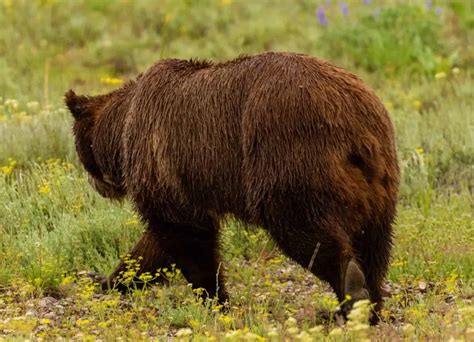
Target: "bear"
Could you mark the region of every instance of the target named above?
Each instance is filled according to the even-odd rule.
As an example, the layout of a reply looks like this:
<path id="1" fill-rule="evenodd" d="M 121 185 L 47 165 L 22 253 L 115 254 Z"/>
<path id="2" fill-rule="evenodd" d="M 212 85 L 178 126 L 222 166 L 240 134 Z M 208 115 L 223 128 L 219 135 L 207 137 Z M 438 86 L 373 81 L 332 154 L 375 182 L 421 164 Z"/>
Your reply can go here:
<path id="1" fill-rule="evenodd" d="M 118 89 L 107 94 L 94 96 L 77 95 L 70 89 L 65 95 L 65 102 L 74 119 L 73 129 L 77 154 L 87 173 L 92 187 L 105 198 L 130 200 L 147 228 L 129 256 L 140 263 L 139 274 L 175 265 L 194 288 L 203 288 L 208 296 L 225 303 L 229 300 L 219 249 L 219 227 L 223 218 L 230 215 L 241 222 L 266 230 L 284 254 L 330 285 L 347 313 L 355 301 L 367 299 L 375 304 L 375 314 L 380 310 L 383 299 L 383 285 L 390 259 L 399 183 L 399 175 L 394 128 L 387 110 L 375 93 L 356 76 L 342 68 L 310 55 L 286 52 L 267 52 L 223 62 L 199 60 L 163 59 Z M 126 267 L 123 260 L 103 285 L 121 287 L 117 280 Z"/>

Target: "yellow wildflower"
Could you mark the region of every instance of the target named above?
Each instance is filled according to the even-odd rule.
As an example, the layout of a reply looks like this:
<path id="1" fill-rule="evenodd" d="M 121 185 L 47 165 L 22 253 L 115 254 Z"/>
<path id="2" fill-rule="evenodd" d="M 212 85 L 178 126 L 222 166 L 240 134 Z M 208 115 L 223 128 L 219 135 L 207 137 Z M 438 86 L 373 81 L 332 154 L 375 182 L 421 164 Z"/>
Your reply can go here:
<path id="1" fill-rule="evenodd" d="M 51 158 L 46 161 L 46 162 L 48 166 L 49 169 L 53 169 L 57 167 L 60 163 L 60 159 L 55 158 Z"/>
<path id="2" fill-rule="evenodd" d="M 108 327 L 110 323 L 107 321 L 105 322 L 100 322 L 98 323 L 98 327 L 102 328 L 104 329 Z"/>
<path id="3" fill-rule="evenodd" d="M 422 107 L 422 102 L 419 100 L 415 100 L 413 103 L 414 107 L 418 110 Z"/>
<path id="4" fill-rule="evenodd" d="M 138 277 L 141 281 L 145 283 L 153 279 L 153 276 L 148 272 L 144 272 L 146 273 L 143 273 Z"/>
<path id="5" fill-rule="evenodd" d="M 212 305 L 212 308 L 213 312 L 219 312 L 223 307 L 224 306 L 219 304 L 217 305 Z"/>
<path id="6" fill-rule="evenodd" d="M 75 279 L 73 278 L 75 277 L 69 276 L 65 276 L 61 281 L 61 285 L 68 285 L 73 283 Z"/>
<path id="7" fill-rule="evenodd" d="M 188 322 L 190 326 L 194 329 L 198 329 L 201 325 L 201 324 L 198 320 L 192 319 Z"/>
<path id="8" fill-rule="evenodd" d="M 447 77 L 445 76 L 447 76 L 445 72 L 439 72 L 435 74 L 435 79 L 442 79 Z"/>
<path id="9" fill-rule="evenodd" d="M 406 263 L 406 261 L 400 260 L 395 260 L 392 264 L 391 266 L 394 267 L 401 267 L 405 265 Z M 423 150 L 422 147 L 421 149 Z"/>
<path id="10" fill-rule="evenodd" d="M 456 292 L 458 279 L 459 278 L 458 274 L 454 271 L 452 272 L 451 272 L 450 276 L 446 281 L 446 288 L 447 292 L 452 293 Z"/>
<path id="11" fill-rule="evenodd" d="M 222 315 L 220 316 L 219 317 L 219 321 L 223 323 L 225 325 L 230 325 L 234 320 L 233 318 L 227 315 Z"/>
<path id="12" fill-rule="evenodd" d="M 0 167 L 0 173 L 2 173 L 6 175 L 11 175 L 17 163 L 16 161 L 10 158 L 8 160 L 8 165 Z"/>
<path id="13" fill-rule="evenodd" d="M 282 258 L 276 257 L 269 260 L 270 265 L 271 264 L 279 264 L 283 263 L 284 260 Z"/>
<path id="14" fill-rule="evenodd" d="M 38 322 L 41 324 L 46 325 L 51 323 L 51 320 L 49 319 L 42 319 Z"/>
<path id="15" fill-rule="evenodd" d="M 385 101 L 384 103 L 385 107 L 389 110 L 393 109 L 393 102 L 389 101 Z"/>
<path id="16" fill-rule="evenodd" d="M 232 4 L 232 0 L 221 0 L 221 5 L 224 6 L 228 6 Z"/>
<path id="17" fill-rule="evenodd" d="M 169 14 L 166 14 L 164 18 L 164 22 L 167 23 L 171 22 L 173 18 L 173 15 L 168 13 Z"/>
<path id="18" fill-rule="evenodd" d="M 414 149 L 416 150 L 415 151 L 419 154 L 420 154 L 420 155 L 424 153 L 424 149 L 422 147 L 418 147 Z"/>
<path id="19" fill-rule="evenodd" d="M 100 81 L 102 84 L 111 85 L 119 85 L 123 83 L 123 80 L 119 78 L 109 77 L 102 77 L 100 80 Z"/>
<path id="20" fill-rule="evenodd" d="M 90 324 L 90 320 L 86 319 L 79 319 L 76 321 L 76 325 L 80 327 L 86 326 L 86 325 Z"/>
<path id="21" fill-rule="evenodd" d="M 455 74 L 459 74 L 460 73 L 460 69 L 458 67 L 454 67 L 452 70 L 452 73 Z"/>
<path id="22" fill-rule="evenodd" d="M 134 217 L 128 220 L 127 220 L 125 224 L 128 225 L 135 225 L 139 224 L 139 219 L 138 221 L 137 217 L 134 216 Z"/>
<path id="23" fill-rule="evenodd" d="M 46 194 L 50 193 L 51 190 L 48 183 L 44 183 L 39 186 L 38 187 L 38 192 L 41 194 Z"/>

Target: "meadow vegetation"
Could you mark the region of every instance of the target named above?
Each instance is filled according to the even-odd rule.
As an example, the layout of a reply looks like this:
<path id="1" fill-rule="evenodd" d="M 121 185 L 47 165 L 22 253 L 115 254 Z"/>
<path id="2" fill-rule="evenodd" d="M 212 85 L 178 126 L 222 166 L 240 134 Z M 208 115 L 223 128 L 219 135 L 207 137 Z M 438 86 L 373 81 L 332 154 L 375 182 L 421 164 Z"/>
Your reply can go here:
<path id="1" fill-rule="evenodd" d="M 399 1 L 395 0 L 313 1 L 234 1 L 230 0 L 170 1 L 108 1 L 0 0 L 0 339 L 63 338 L 85 340 L 146 339 L 217 340 L 353 340 L 474 339 L 474 226 L 473 222 L 474 150 L 473 44 L 474 12 L 468 1 Z M 216 61 L 269 50 L 303 52 L 329 60 L 359 74 L 382 98 L 396 126 L 399 158 L 403 173 L 393 255 L 387 285 L 391 293 L 382 312 L 382 321 L 376 328 L 367 326 L 368 304 L 362 302 L 343 327 L 329 315 L 338 305 L 328 286 L 283 256 L 263 231 L 242 225 L 231 219 L 226 222 L 222 237 L 231 302 L 229 312 L 210 300 L 203 304 L 176 269 L 164 270 L 169 286 L 157 286 L 122 296 L 115 292 L 100 294 L 88 275 L 109 273 L 139 237 L 144 227 L 128 203 L 119 204 L 103 199 L 91 189 L 75 153 L 71 128 L 72 120 L 62 102 L 62 94 L 71 87 L 79 93 L 95 94 L 112 90 L 162 57 L 211 58 Z M 132 279 L 137 261 L 131 261 L 125 278 Z"/>

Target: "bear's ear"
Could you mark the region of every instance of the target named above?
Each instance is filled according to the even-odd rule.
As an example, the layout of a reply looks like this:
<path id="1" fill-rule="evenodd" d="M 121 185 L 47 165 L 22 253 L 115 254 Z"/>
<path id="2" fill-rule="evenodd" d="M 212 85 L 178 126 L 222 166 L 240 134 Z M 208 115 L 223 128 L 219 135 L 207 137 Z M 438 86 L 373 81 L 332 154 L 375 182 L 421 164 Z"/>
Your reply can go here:
<path id="1" fill-rule="evenodd" d="M 69 90 L 69 91 L 65 93 L 65 103 L 72 114 L 73 114 L 74 118 L 78 120 L 88 115 L 89 111 L 87 109 L 85 105 L 89 100 L 87 96 L 80 95 L 80 96 L 76 95 L 74 91 L 73 90 Z"/>

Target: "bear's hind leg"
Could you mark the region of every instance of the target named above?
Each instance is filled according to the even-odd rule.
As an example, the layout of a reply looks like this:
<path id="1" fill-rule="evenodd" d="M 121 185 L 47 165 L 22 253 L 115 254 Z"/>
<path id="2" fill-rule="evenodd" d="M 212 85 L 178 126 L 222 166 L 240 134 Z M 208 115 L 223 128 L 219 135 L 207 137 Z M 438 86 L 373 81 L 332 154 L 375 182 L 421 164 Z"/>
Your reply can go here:
<path id="1" fill-rule="evenodd" d="M 392 244 L 392 232 L 391 223 L 388 219 L 387 222 L 383 222 L 378 224 L 373 224 L 366 227 L 364 235 L 355 236 L 354 243 L 354 249 L 358 257 L 362 271 L 365 275 L 367 284 L 367 288 L 370 294 L 371 301 L 376 304 L 374 310 L 372 322 L 376 324 L 378 317 L 378 312 L 381 310 L 385 293 L 383 289 L 384 281 L 389 267 Z"/>
<path id="2" fill-rule="evenodd" d="M 305 229 L 300 226 L 297 233 L 292 229 L 280 227 L 279 228 L 270 230 L 272 236 L 285 254 L 297 262 L 303 267 L 309 270 L 319 278 L 329 283 L 340 301 L 344 300 L 345 296 L 343 283 L 345 266 L 352 257 L 352 251 L 348 242 L 342 238 L 337 238 L 319 229 L 313 229 L 310 225 Z"/>
<path id="3" fill-rule="evenodd" d="M 301 225 L 296 235 L 293 230 L 280 227 L 274 229 L 272 235 L 276 240 L 283 252 L 300 264 L 303 267 L 308 269 L 319 278 L 329 283 L 336 294 L 339 301 L 343 303 L 341 310 L 345 317 L 350 310 L 354 302 L 365 299 L 370 299 L 366 283 L 365 276 L 354 256 L 349 237 L 342 229 L 333 228 L 329 229 L 322 228 L 322 225 L 306 226 L 306 230 Z M 347 294 L 351 299 L 346 299 Z"/>

